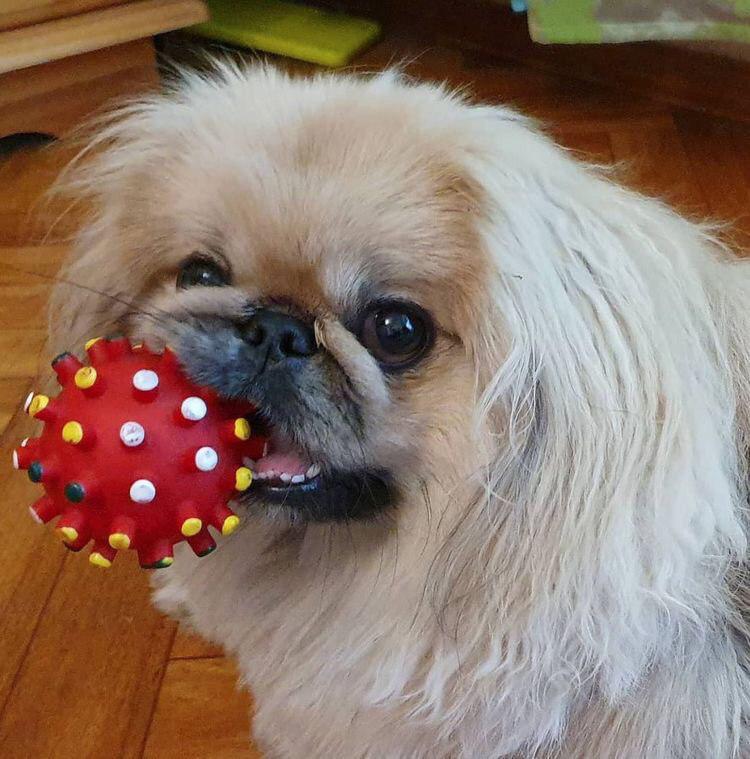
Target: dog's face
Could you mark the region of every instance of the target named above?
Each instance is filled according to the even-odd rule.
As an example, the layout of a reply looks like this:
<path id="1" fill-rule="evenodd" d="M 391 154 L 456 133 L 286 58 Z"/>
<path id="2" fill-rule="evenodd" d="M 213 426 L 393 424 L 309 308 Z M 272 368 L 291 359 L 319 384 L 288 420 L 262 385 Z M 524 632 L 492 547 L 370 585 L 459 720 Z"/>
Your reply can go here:
<path id="1" fill-rule="evenodd" d="M 423 113 L 402 94 L 370 102 L 356 86 L 343 86 L 323 99 L 300 86 L 280 82 L 263 115 L 254 120 L 242 96 L 264 97 L 250 88 L 225 105 L 192 103 L 188 122 L 176 130 L 164 120 L 160 130 L 148 135 L 155 154 L 148 160 L 135 154 L 115 184 L 116 196 L 106 199 L 120 238 L 116 257 L 96 262 L 104 278 L 137 306 L 119 317 L 118 327 L 154 345 L 170 344 L 192 378 L 228 397 L 248 400 L 258 409 L 255 421 L 270 433 L 269 455 L 251 464 L 256 480 L 249 499 L 282 508 L 293 517 L 315 520 L 363 519 L 399 505 L 405 494 L 452 472 L 470 444 L 476 377 L 474 358 L 478 325 L 487 309 L 487 263 L 474 232 L 474 199 L 468 182 L 451 159 L 443 137 L 428 130 Z M 258 77 L 256 90 L 269 86 L 266 78 Z"/>

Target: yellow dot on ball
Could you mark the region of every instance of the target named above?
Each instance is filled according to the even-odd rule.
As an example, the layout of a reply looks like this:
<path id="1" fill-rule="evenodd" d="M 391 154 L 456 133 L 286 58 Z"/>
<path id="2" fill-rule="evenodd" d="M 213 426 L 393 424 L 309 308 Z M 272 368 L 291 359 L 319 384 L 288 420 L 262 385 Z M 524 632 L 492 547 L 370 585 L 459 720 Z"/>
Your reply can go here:
<path id="1" fill-rule="evenodd" d="M 80 443 L 83 438 L 83 429 L 81 424 L 76 421 L 69 421 L 62 427 L 62 439 L 66 442 L 74 445 Z"/>
<path id="2" fill-rule="evenodd" d="M 244 491 L 248 489 L 252 482 L 253 478 L 252 471 L 246 467 L 240 467 L 236 470 L 235 477 L 235 489 L 238 491 Z"/>
<path id="3" fill-rule="evenodd" d="M 182 523 L 181 530 L 182 536 L 191 537 L 197 534 L 202 528 L 202 521 L 197 518 L 188 518 Z"/>
<path id="4" fill-rule="evenodd" d="M 158 563 L 160 567 L 161 568 L 168 567 L 172 565 L 174 560 L 173 557 L 170 557 L 166 556 L 168 557 L 163 557 Z"/>
<path id="5" fill-rule="evenodd" d="M 38 394 L 32 398 L 28 408 L 28 414 L 32 417 L 36 416 L 41 411 L 49 405 L 50 399 L 46 395 Z"/>
<path id="6" fill-rule="evenodd" d="M 94 337 L 96 338 L 89 339 L 85 344 L 85 349 L 88 350 L 95 344 L 100 340 L 103 338 L 99 337 Z"/>
<path id="7" fill-rule="evenodd" d="M 109 544 L 113 549 L 120 550 L 127 550 L 130 546 L 130 537 L 124 533 L 111 533 L 108 539 Z"/>
<path id="8" fill-rule="evenodd" d="M 244 441 L 249 439 L 251 434 L 251 428 L 249 422 L 243 418 L 237 418 L 234 423 L 234 433 L 236 438 Z"/>
<path id="9" fill-rule="evenodd" d="M 101 554 L 98 552 L 92 552 L 89 556 L 90 563 L 101 568 L 111 568 L 111 562 Z"/>
<path id="10" fill-rule="evenodd" d="M 96 368 L 85 366 L 77 370 L 75 374 L 74 381 L 76 386 L 81 389 L 87 389 L 93 386 L 97 379 L 97 373 Z"/>
<path id="11" fill-rule="evenodd" d="M 78 538 L 78 533 L 76 529 L 72 527 L 68 526 L 62 526 L 58 527 L 56 531 L 60 538 L 67 542 L 71 543 L 75 542 Z"/>
<path id="12" fill-rule="evenodd" d="M 223 536 L 229 536 L 236 530 L 240 523 L 240 518 L 235 515 L 230 515 L 224 520 L 221 531 Z"/>

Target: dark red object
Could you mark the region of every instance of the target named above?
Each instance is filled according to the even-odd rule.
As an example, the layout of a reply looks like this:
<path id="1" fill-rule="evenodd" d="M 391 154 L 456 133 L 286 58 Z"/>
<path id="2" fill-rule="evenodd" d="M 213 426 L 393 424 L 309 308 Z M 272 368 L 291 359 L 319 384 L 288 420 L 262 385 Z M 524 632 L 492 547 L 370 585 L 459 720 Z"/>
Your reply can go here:
<path id="1" fill-rule="evenodd" d="M 30 479 L 43 485 L 46 494 L 30 508 L 33 518 L 45 523 L 59 516 L 56 529 L 67 547 L 77 552 L 93 539 L 90 562 L 108 568 L 119 550 L 135 549 L 142 567 L 159 568 L 172 564 L 174 544 L 186 539 L 196 554 L 203 556 L 216 548 L 209 526 L 228 536 L 240 522 L 226 503 L 251 485 L 252 473 L 243 463 L 243 458 L 258 459 L 263 453 L 266 439 L 253 435 L 244 414 L 250 409 L 220 399 L 211 391 L 194 385 L 184 376 L 173 353 L 167 349 L 161 355 L 132 344 L 125 338 L 91 340 L 86 346 L 90 363 L 89 367 L 67 352 L 51 362 L 63 389 L 57 397 L 30 396 L 26 409 L 31 416 L 45 423 L 41 436 L 24 441 L 13 453 L 14 467 L 27 470 Z"/>

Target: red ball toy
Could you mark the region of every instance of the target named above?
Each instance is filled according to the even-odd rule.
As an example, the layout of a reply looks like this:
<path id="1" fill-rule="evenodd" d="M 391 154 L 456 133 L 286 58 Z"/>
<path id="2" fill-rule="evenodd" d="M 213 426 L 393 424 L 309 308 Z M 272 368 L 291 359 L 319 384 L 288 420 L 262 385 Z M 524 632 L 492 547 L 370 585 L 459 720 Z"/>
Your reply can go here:
<path id="1" fill-rule="evenodd" d="M 120 338 L 90 340 L 86 345 L 90 366 L 66 352 L 51 363 L 63 390 L 53 400 L 43 395 L 28 396 L 26 411 L 45 425 L 40 436 L 23 442 L 13 453 L 13 466 L 26 470 L 31 481 L 41 483 L 46 494 L 29 509 L 33 517 L 44 524 L 59 516 L 55 529 L 67 547 L 76 552 L 93 540 L 90 563 L 109 568 L 118 550 L 136 549 L 142 568 L 164 568 L 173 562 L 173 545 L 185 539 L 198 556 L 205 556 L 217 547 L 208 526 L 227 536 L 237 528 L 240 519 L 226 506 L 230 499 L 250 486 L 253 472 L 242 463 L 244 458 L 257 459 L 264 453 L 265 439 L 252 433 L 245 415 L 250 408 L 222 400 L 211 391 L 194 385 L 182 372 L 174 354 L 168 349 L 159 354 Z"/>

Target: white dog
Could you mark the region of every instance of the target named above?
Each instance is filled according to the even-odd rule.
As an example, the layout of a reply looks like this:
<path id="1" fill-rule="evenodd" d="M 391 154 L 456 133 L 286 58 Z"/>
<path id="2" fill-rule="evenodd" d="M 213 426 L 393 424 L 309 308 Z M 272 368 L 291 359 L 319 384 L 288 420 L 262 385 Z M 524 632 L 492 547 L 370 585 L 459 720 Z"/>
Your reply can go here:
<path id="1" fill-rule="evenodd" d="M 293 80 L 272 69 L 221 69 L 212 76 L 191 75 L 172 92 L 126 108 L 102 131 L 73 184 L 92 204 L 92 218 L 79 237 L 66 278 L 114 297 L 60 285 L 51 311 L 55 351 L 107 327 L 174 347 L 189 375 L 227 395 L 252 400 L 271 435 L 270 454 L 257 462 L 243 528 L 202 560 L 185 550 L 158 577 L 157 603 L 235 655 L 257 702 L 254 732 L 269 758 L 556 757 L 720 759 L 750 755 L 750 685 L 746 574 L 750 389 L 750 265 L 735 259 L 707 231 L 577 163 L 513 110 L 469 104 L 440 87 L 404 83 L 397 74 Z"/>

